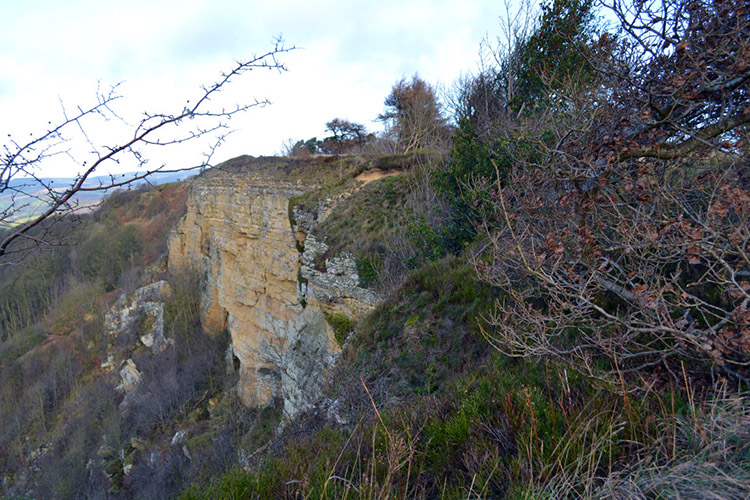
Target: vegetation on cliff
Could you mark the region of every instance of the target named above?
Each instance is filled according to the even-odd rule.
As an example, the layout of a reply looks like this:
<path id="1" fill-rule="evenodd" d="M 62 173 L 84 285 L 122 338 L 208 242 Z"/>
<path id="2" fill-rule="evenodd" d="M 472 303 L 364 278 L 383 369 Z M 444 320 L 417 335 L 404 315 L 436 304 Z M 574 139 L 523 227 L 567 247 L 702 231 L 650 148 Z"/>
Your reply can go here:
<path id="1" fill-rule="evenodd" d="M 399 177 L 374 182 L 346 199 L 349 209 L 362 215 L 350 221 L 335 209 L 322 224 L 337 249 L 344 240 L 373 273 L 387 300 L 350 337 L 327 396 L 334 403 L 326 414 L 312 412 L 291 426 L 274 453 L 203 488 L 192 489 L 184 498 L 276 497 L 327 498 L 550 498 L 747 497 L 750 402 L 748 398 L 748 205 L 748 6 L 732 1 L 611 4 L 620 31 L 608 31 L 596 21 L 592 2 L 559 1 L 544 5 L 540 18 L 499 52 L 499 64 L 458 88 L 457 127 L 450 161 L 432 161 Z M 347 225 L 370 227 L 377 220 L 396 226 L 374 245 L 353 243 Z M 399 209 L 389 213 L 388 190 L 400 197 Z M 379 189 L 381 204 L 367 197 Z"/>
<path id="2" fill-rule="evenodd" d="M 200 289 L 196 275 L 168 275 L 164 261 L 167 233 L 184 213 L 188 184 L 182 183 L 113 193 L 92 215 L 78 218 L 74 226 L 63 220 L 54 227 L 64 228 L 69 244 L 52 252 L 31 254 L 23 266 L 10 268 L 0 277 L 2 308 L 0 355 L 0 471 L 4 494 L 28 494 L 30 498 L 172 498 L 193 480 L 220 474 L 236 461 L 236 449 L 244 443 L 264 443 L 268 438 L 268 413 L 249 411 L 228 393 L 236 375 L 224 373 L 227 336 L 209 337 L 201 330 L 197 314 Z M 164 330 L 175 346 L 155 356 L 137 339 L 151 328 L 152 318 L 147 316 L 112 337 L 104 318 L 115 307 L 118 294 L 130 295 L 142 285 L 167 277 L 172 290 L 164 305 Z M 118 390 L 120 359 L 132 359 L 143 379 L 136 396 L 125 405 L 122 392 Z M 177 429 L 191 429 L 186 442 L 195 455 L 190 460 L 179 446 L 168 446 Z"/>
<path id="3" fill-rule="evenodd" d="M 165 324 L 176 348 L 154 357 L 127 332 L 117 349 L 146 375 L 135 399 L 121 411 L 118 406 L 129 397 L 114 393 L 114 376 L 100 372 L 108 346 L 103 336 L 103 302 L 164 275 L 156 264 L 167 229 L 179 217 L 185 186 L 115 195 L 94 215 L 78 246 L 34 257 L 33 265 L 3 276 L 0 408 L 0 472 L 40 497 L 232 499 L 237 498 L 747 498 L 750 494 L 750 179 L 748 153 L 750 113 L 750 8 L 739 0 L 609 3 L 619 29 L 605 29 L 588 0 L 557 0 L 508 38 L 512 43 L 495 49 L 498 64 L 461 83 L 455 91 L 453 139 L 428 87 L 417 78 L 399 81 L 386 101 L 392 136 L 372 137 L 358 129 L 338 155 L 261 159 L 237 157 L 203 176 L 248 175 L 310 187 L 289 201 L 290 226 L 306 225 L 328 249 L 314 263 L 322 271 L 328 260 L 346 253 L 355 260 L 360 284 L 380 293 L 381 305 L 358 323 L 338 311 L 324 315 L 342 350 L 320 398 L 292 420 L 284 420 L 278 404 L 261 410 L 243 409 L 230 389 L 236 381 L 231 356 L 225 357 L 226 336 L 207 337 L 198 324 L 200 277 L 190 272 L 168 277 L 174 291 L 165 304 Z M 432 123 L 411 135 L 415 124 L 402 122 L 423 97 Z"/>

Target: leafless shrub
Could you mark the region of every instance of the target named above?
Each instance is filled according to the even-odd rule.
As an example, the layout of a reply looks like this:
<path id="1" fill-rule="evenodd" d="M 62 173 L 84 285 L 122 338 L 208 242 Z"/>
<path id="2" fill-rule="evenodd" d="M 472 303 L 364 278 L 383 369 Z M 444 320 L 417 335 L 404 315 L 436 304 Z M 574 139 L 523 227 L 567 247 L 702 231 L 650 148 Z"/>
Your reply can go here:
<path id="1" fill-rule="evenodd" d="M 237 114 L 268 103 L 264 100 L 224 108 L 214 102 L 218 94 L 242 75 L 258 68 L 283 70 L 284 66 L 276 58 L 289 50 L 278 40 L 275 46 L 267 52 L 238 62 L 226 72 L 221 73 L 215 82 L 201 87 L 194 100 L 171 112 L 144 112 L 142 118 L 112 143 L 102 146 L 95 144 L 90 132 L 103 123 L 118 121 L 126 122 L 115 111 L 115 103 L 121 98 L 117 85 L 105 90 L 98 89 L 92 104 L 78 106 L 72 110 L 62 109 L 62 118 L 29 139 L 21 141 L 12 136 L 1 146 L 0 177 L 0 192 L 10 199 L 8 206 L 0 208 L 0 265 L 15 264 L 31 250 L 42 247 L 51 248 L 61 244 L 61 240 L 54 230 L 62 215 L 75 215 L 80 211 L 77 195 L 92 191 L 103 191 L 136 184 L 159 172 L 201 169 L 211 166 L 213 154 L 225 140 L 228 120 Z M 203 139 L 211 141 L 198 166 L 168 170 L 166 165 L 150 166 L 148 156 L 154 149 L 177 146 Z M 42 167 L 51 160 L 63 156 L 80 168 L 77 177 L 67 186 L 55 186 L 51 180 L 43 178 Z M 95 179 L 109 162 L 130 161 L 138 173 Z M 24 222 L 16 224 L 31 204 L 38 201 L 44 207 Z M 89 152 L 81 155 L 75 153 L 69 143 L 73 139 L 80 141 Z"/>
<path id="2" fill-rule="evenodd" d="M 675 360 L 710 360 L 726 374 L 748 381 L 750 374 L 750 209 L 745 144 L 750 59 L 748 6 L 729 1 L 714 3 L 676 1 L 655 10 L 656 3 L 636 2 L 632 12 L 616 1 L 613 6 L 628 36 L 596 53 L 598 77 L 584 85 L 574 73 L 549 84 L 557 104 L 533 116 L 519 117 L 505 133 L 510 167 L 486 194 L 481 227 L 488 242 L 476 255 L 476 267 L 483 279 L 507 290 L 509 295 L 490 319 L 495 329 L 487 337 L 498 348 L 511 356 L 546 356 L 575 360 L 591 375 L 609 372 L 611 379 L 649 367 L 679 380 Z"/>

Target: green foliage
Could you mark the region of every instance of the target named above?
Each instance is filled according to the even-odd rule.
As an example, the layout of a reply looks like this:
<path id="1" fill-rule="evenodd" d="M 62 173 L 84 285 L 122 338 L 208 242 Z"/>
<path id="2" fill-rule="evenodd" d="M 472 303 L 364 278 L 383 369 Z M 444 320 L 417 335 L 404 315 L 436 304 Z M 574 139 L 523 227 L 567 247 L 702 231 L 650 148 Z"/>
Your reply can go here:
<path id="1" fill-rule="evenodd" d="M 434 227 L 420 216 L 420 208 L 415 206 L 415 198 L 426 172 L 444 160 L 444 155 L 417 149 L 405 154 L 381 156 L 361 165 L 350 174 L 370 169 L 399 173 L 369 182 L 363 186 L 353 178 L 291 198 L 289 205 L 290 223 L 293 218 L 293 207 L 314 213 L 320 206 L 318 201 L 335 199 L 341 195 L 324 220 L 315 226 L 314 234 L 328 245 L 327 253 L 316 255 L 315 267 L 322 272 L 326 258 L 348 253 L 355 257 L 361 286 L 371 288 L 385 287 L 384 282 L 397 281 L 406 270 L 416 268 L 424 261 L 439 258 L 449 253 L 460 253 L 466 242 L 457 243 L 449 233 L 457 227 L 452 223 L 445 227 Z M 394 254 L 403 251 L 403 256 Z"/>
<path id="2" fill-rule="evenodd" d="M 379 254 L 373 254 L 375 255 L 362 257 L 356 260 L 356 264 L 358 275 L 360 279 L 360 286 L 367 288 L 371 287 L 377 283 L 378 277 L 378 272 L 381 267 L 382 260 Z"/>
<path id="3" fill-rule="evenodd" d="M 524 109 L 528 113 L 548 105 L 554 100 L 556 90 L 572 84 L 585 85 L 592 83 L 595 73 L 588 58 L 595 41 L 597 25 L 592 8 L 593 0 L 554 0 L 541 4 L 542 11 L 538 26 L 528 39 L 516 48 L 516 53 L 511 56 L 519 59 L 515 88 L 517 92 L 509 105 L 515 114 Z"/>
<path id="4" fill-rule="evenodd" d="M 501 141 L 468 118 L 459 123 L 451 162 L 433 171 L 432 181 L 453 210 L 450 220 L 437 225 L 422 213 L 404 213 L 415 179 L 410 172 L 370 183 L 340 203 L 316 230 L 326 237 L 331 253 L 354 252 L 362 286 L 374 286 L 389 256 L 385 245 L 394 235 L 405 236 L 418 248 L 407 264 L 413 271 L 356 330 L 344 313 L 324 314 L 341 346 L 349 338 L 326 395 L 348 423 L 336 426 L 313 412 L 279 427 L 279 406 L 243 414 L 223 391 L 233 385 L 221 362 L 228 335 L 210 337 L 200 330 L 200 277 L 195 270 L 180 270 L 169 276 L 172 292 L 165 304 L 165 324 L 176 345 L 158 357 L 134 353 L 145 380 L 129 410 L 118 410 L 119 397 L 91 354 L 103 351 L 97 327 L 97 295 L 117 287 L 119 272 L 137 263 L 152 233 L 137 222 L 91 230 L 75 253 L 76 271 L 85 281 L 58 300 L 49 292 L 59 277 L 57 264 L 42 263 L 29 269 L 28 283 L 7 292 L 19 296 L 17 316 L 6 318 L 9 325 L 29 323 L 52 306 L 46 323 L 17 330 L 17 335 L 0 345 L 0 421 L 10 423 L 0 430 L 0 472 L 9 462 L 21 463 L 38 442 L 52 440 L 56 454 L 40 483 L 46 496 L 77 496 L 87 478 L 112 476 L 111 495 L 137 491 L 144 497 L 169 497 L 137 489 L 155 485 L 177 488 L 191 478 L 197 482 L 181 498 L 582 498 L 638 486 L 645 497 L 698 491 L 691 482 L 727 498 L 741 498 L 750 460 L 749 410 L 746 394 L 733 394 L 731 403 L 697 402 L 698 392 L 686 374 L 684 386 L 660 386 L 657 371 L 676 368 L 666 364 L 648 373 L 624 372 L 622 384 L 632 384 L 633 395 L 596 378 L 599 358 L 588 358 L 595 376 L 554 356 L 514 360 L 492 350 L 483 332 L 484 320 L 518 290 L 501 291 L 477 280 L 476 270 L 458 255 L 476 238 L 476 228 L 515 160 L 545 165 L 539 147 L 554 144 L 542 125 L 536 144 L 513 132 Z M 535 38 L 541 47 L 526 46 L 525 102 L 551 97 L 549 83 L 569 77 L 580 65 L 574 43 L 586 43 L 586 3 L 572 1 L 546 6 Z M 288 219 L 294 225 L 292 208 L 298 204 L 315 211 L 318 199 L 356 190 L 354 175 L 363 167 L 352 162 L 315 160 L 273 164 L 279 176 L 320 182 L 322 189 L 291 198 Z M 121 221 L 122 212 L 157 214 L 163 205 L 146 203 L 137 194 L 121 193 L 110 202 L 111 211 L 97 215 L 103 221 Z M 127 442 L 134 429 L 162 454 L 156 471 Z M 383 157 L 370 164 L 381 169 L 410 168 L 417 154 Z M 569 350 L 576 349 L 582 333 L 592 331 L 592 325 L 577 323 L 557 339 Z M 84 469 L 101 445 L 103 432 L 115 442 L 101 469 Z M 186 446 L 194 457 L 187 461 L 181 448 L 163 445 L 176 428 L 191 429 Z M 240 453 L 253 455 L 245 469 L 235 468 L 207 483 L 209 476 L 224 472 Z M 621 304 L 606 296 L 594 300 L 616 316 Z M 226 167 L 253 170 L 254 162 L 240 158 Z M 705 293 L 710 304 L 722 305 L 719 288 Z M 734 489 L 712 489 L 721 475 Z M 137 464 L 129 479 L 121 472 L 124 463 Z M 689 287 L 689 272 L 677 284 Z M 27 443 L 19 437 L 36 436 Z"/>
<path id="5" fill-rule="evenodd" d="M 437 260 L 450 254 L 459 256 L 463 250 L 473 236 L 472 232 L 467 231 L 454 221 L 442 226 L 436 226 L 429 223 L 422 217 L 416 217 L 405 227 L 405 233 L 414 246 L 415 252 L 407 259 L 406 264 L 409 269 L 417 269 L 426 263 Z"/>
<path id="6" fill-rule="evenodd" d="M 105 372 L 100 366 L 108 350 L 121 348 L 103 335 L 104 286 L 113 291 L 121 283 L 123 271 L 128 271 L 127 286 L 135 286 L 139 270 L 145 266 L 144 252 L 157 254 L 163 246 L 164 228 L 181 215 L 180 203 L 186 191 L 183 185 L 118 193 L 105 201 L 98 211 L 77 221 L 61 220 L 53 229 L 64 233 L 70 246 L 32 255 L 19 266 L 0 276 L 3 336 L 9 337 L 0 344 L 0 421 L 14 423 L 0 431 L 0 476 L 19 477 L 20 467 L 28 471 L 28 460 L 45 473 L 28 477 L 35 482 L 34 494 L 40 497 L 76 497 L 85 489 L 106 492 L 108 486 L 100 484 L 104 476 L 98 465 L 97 450 L 106 434 L 116 447 L 120 436 L 126 434 L 120 426 L 119 396 L 115 393 L 116 373 Z M 112 480 L 120 481 L 123 465 L 118 456 L 119 472 Z M 189 386 L 192 378 L 183 373 L 180 381 Z M 36 455 L 32 462 L 29 454 L 33 451 Z M 87 462 L 95 468 L 88 471 Z M 211 373 L 199 368 L 198 373 Z M 42 452 L 48 445 L 52 451 Z"/>
<path id="7" fill-rule="evenodd" d="M 503 164 L 498 155 L 497 146 L 480 140 L 476 132 L 474 124 L 468 119 L 462 119 L 453 137 L 453 148 L 451 152 L 452 162 L 442 169 L 437 170 L 435 174 L 435 182 L 442 192 L 457 200 L 462 199 L 462 194 L 472 181 L 478 178 L 489 178 L 494 177 L 495 171 L 492 162 Z"/>
<path id="8" fill-rule="evenodd" d="M 306 140 L 298 140 L 290 147 L 287 153 L 289 157 L 304 157 L 327 152 L 324 144 L 326 143 L 317 139 L 317 137 L 313 137 Z"/>
<path id="9" fill-rule="evenodd" d="M 334 331 L 336 340 L 340 346 L 343 346 L 347 338 L 352 331 L 354 326 L 350 318 L 343 313 L 334 313 L 330 314 L 324 312 L 325 319 Z"/>
<path id="10" fill-rule="evenodd" d="M 498 67 L 476 77 L 462 95 L 457 117 L 458 127 L 454 134 L 451 162 L 434 171 L 435 188 L 452 206 L 452 220 L 442 228 L 434 228 L 451 252 L 457 252 L 475 238 L 477 226 L 483 218 L 492 190 L 505 185 L 510 166 L 520 161 L 542 164 L 545 160 L 539 153 L 540 148 L 554 146 L 555 138 L 543 132 L 535 132 L 544 144 L 536 144 L 536 139 L 527 137 L 524 128 L 516 129 L 517 121 L 522 117 L 531 117 L 554 108 L 562 114 L 568 109 L 560 89 L 567 85 L 587 86 L 593 82 L 594 72 L 587 60 L 596 43 L 597 23 L 592 11 L 592 0 L 556 0 L 543 5 L 538 25 L 531 35 L 509 51 Z"/>
<path id="11" fill-rule="evenodd" d="M 294 208 L 299 204 L 302 199 L 302 195 L 294 195 L 289 198 L 287 212 L 288 210 L 288 217 L 290 228 L 293 228 L 297 222 L 294 217 Z"/>
<path id="12" fill-rule="evenodd" d="M 480 140 L 476 132 L 474 123 L 468 119 L 462 119 L 454 135 L 450 161 L 433 171 L 433 183 L 437 192 L 448 202 L 451 208 L 451 219 L 442 227 L 434 229 L 437 246 L 443 248 L 443 252 L 460 253 L 466 245 L 475 238 L 477 225 L 482 215 L 482 208 L 486 204 L 487 188 L 499 181 L 501 185 L 505 182 L 506 174 L 510 164 L 510 157 L 500 141 L 489 137 Z"/>

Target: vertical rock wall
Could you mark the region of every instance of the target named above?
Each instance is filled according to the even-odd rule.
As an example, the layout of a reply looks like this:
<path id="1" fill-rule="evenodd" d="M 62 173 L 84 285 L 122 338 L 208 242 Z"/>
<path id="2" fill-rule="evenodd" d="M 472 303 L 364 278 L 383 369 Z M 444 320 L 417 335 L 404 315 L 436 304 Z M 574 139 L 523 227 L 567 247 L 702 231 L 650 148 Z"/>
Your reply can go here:
<path id="1" fill-rule="evenodd" d="M 240 363 L 239 397 L 248 406 L 265 406 L 278 397 L 283 399 L 285 411 L 290 418 L 311 404 L 318 395 L 326 373 L 340 350 L 323 312 L 327 306 L 319 300 L 306 300 L 314 295 L 314 284 L 300 285 L 301 252 L 289 216 L 289 198 L 304 191 L 302 186 L 264 178 L 257 172 L 251 174 L 223 174 L 197 179 L 192 186 L 186 214 L 169 238 L 169 268 L 195 267 L 203 274 L 202 321 L 206 331 L 217 333 L 227 329 L 231 335 L 234 352 Z M 332 305 L 338 299 L 328 293 L 324 302 Z M 359 314 L 346 308 L 351 315 Z"/>

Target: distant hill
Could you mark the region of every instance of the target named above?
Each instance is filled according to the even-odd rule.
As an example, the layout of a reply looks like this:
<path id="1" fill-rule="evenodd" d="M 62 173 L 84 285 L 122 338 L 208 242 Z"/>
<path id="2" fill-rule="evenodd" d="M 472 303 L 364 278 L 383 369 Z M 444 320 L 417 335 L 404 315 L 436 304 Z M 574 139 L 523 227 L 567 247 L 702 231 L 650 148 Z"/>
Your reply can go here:
<path id="1" fill-rule="evenodd" d="M 50 185 L 57 188 L 62 192 L 74 182 L 74 178 L 55 177 L 38 179 L 28 178 L 13 179 L 9 182 L 8 186 L 0 195 L 0 213 L 14 204 L 18 211 L 8 220 L 11 224 L 25 221 L 44 210 L 48 203 L 46 196 L 47 192 L 45 185 Z M 195 175 L 189 172 L 167 172 L 152 174 L 147 180 L 141 180 L 133 183 L 130 188 L 137 187 L 147 183 L 157 185 L 185 180 Z M 80 193 L 74 197 L 74 201 L 80 208 L 95 205 L 114 190 L 90 191 Z M 110 176 L 99 176 L 90 178 L 85 182 L 84 187 L 93 187 L 113 182 Z M 115 176 L 125 178 L 136 174 L 132 172 Z"/>

